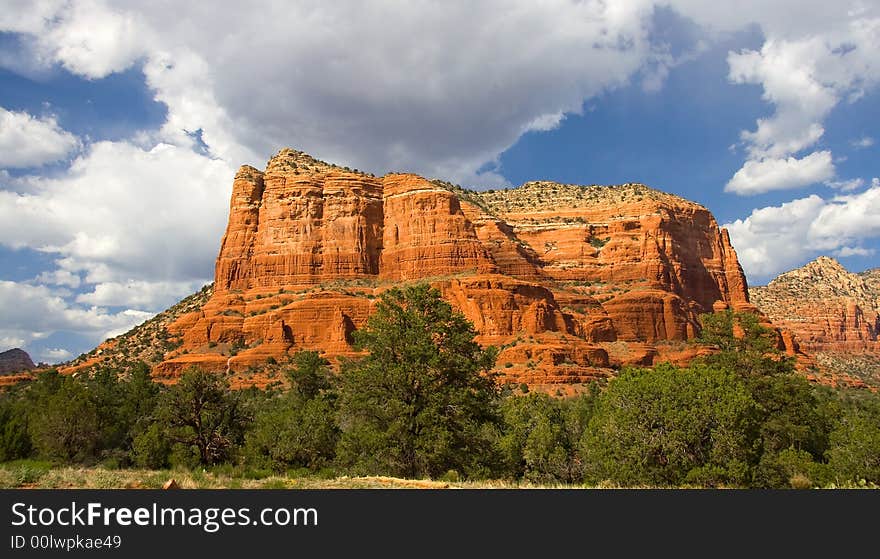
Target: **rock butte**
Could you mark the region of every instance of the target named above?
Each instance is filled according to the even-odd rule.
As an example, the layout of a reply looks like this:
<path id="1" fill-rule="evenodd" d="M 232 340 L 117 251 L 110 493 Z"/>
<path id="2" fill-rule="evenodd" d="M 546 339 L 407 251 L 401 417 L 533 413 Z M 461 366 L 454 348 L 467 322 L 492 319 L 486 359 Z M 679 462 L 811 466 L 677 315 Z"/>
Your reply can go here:
<path id="1" fill-rule="evenodd" d="M 510 190 L 475 192 L 410 174 L 369 175 L 321 162 L 299 151 L 283 149 L 268 162 L 265 172 L 243 165 L 234 178 L 228 225 L 216 263 L 214 287 L 205 303 L 167 323 L 167 333 L 181 345 L 166 353 L 153 370 L 155 376 L 171 382 L 191 364 L 236 375 L 242 385 L 270 382 L 257 369 L 266 363 L 282 362 L 298 350 L 319 350 L 329 358 L 356 355 L 351 345 L 351 333 L 365 323 L 382 291 L 407 282 L 427 281 L 477 326 L 479 343 L 501 346 L 497 367 L 505 381 L 540 386 L 581 383 L 611 375 L 615 365 L 689 361 L 699 350 L 685 341 L 698 333 L 698 314 L 729 308 L 757 312 L 749 302 L 746 280 L 728 236 L 705 207 L 637 183 L 606 187 L 534 182 Z M 790 336 L 780 336 L 780 345 L 792 354 L 797 350 Z"/>
<path id="2" fill-rule="evenodd" d="M 34 368 L 35 366 L 27 352 L 19 348 L 14 348 L 6 351 L 0 352 L 0 375 L 6 375 L 23 372 Z"/>

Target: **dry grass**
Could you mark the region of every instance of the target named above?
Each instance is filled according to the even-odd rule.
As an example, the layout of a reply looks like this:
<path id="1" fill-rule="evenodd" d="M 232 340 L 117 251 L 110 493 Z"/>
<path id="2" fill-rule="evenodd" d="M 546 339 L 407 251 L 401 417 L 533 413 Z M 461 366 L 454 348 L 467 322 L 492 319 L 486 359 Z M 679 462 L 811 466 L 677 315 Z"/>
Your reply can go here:
<path id="1" fill-rule="evenodd" d="M 160 489 L 172 478 L 181 489 L 476 489 L 624 489 L 619 485 L 608 480 L 595 486 L 556 484 L 538 484 L 505 480 L 451 481 L 424 479 L 404 479 L 386 476 L 339 477 L 325 478 L 314 475 L 299 475 L 295 474 L 258 476 L 259 472 L 237 471 L 233 474 L 218 472 L 178 470 L 110 469 L 99 467 L 54 467 L 46 462 L 25 460 L 0 464 L 0 489 Z M 880 486 L 862 481 L 840 485 L 830 485 L 826 488 L 876 489 Z M 797 475 L 790 480 L 792 487 L 798 489 L 815 487 L 810 479 Z M 657 489 L 649 486 L 639 486 L 634 489 Z M 700 487 L 682 487 L 679 489 L 700 489 Z"/>
<path id="2" fill-rule="evenodd" d="M 173 478 L 182 489 L 419 489 L 579 489 L 585 486 L 565 485 L 542 485 L 496 480 L 453 482 L 427 479 L 417 480 L 380 476 L 349 477 L 345 476 L 326 479 L 314 476 L 276 475 L 254 479 L 204 471 L 125 469 L 112 470 L 98 467 L 52 467 L 45 463 L 25 461 L 0 465 L 0 488 L 78 489 L 159 489 L 169 480 Z"/>

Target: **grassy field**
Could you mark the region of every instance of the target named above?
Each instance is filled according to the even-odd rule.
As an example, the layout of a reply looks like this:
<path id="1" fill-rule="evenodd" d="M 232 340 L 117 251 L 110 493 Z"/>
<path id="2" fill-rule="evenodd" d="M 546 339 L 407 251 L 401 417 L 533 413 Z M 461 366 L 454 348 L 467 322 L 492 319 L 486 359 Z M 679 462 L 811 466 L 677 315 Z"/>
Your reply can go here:
<path id="1" fill-rule="evenodd" d="M 469 481 L 415 480 L 376 476 L 364 477 L 324 477 L 315 475 L 292 473 L 277 475 L 265 475 L 261 472 L 245 471 L 227 468 L 212 471 L 121 469 L 107 469 L 100 467 L 54 467 L 51 463 L 29 460 L 24 460 L 0 464 L 0 488 L 47 489 L 81 488 L 86 489 L 160 489 L 171 478 L 183 489 L 460 489 L 571 488 L 582 488 L 582 486 L 546 486 L 495 480 L 473 482 Z"/>
<path id="2" fill-rule="evenodd" d="M 21 460 L 0 464 L 0 489 L 160 489 L 171 479 L 182 489 L 617 489 L 621 487 L 608 481 L 597 486 L 579 485 L 544 485 L 504 480 L 456 481 L 421 479 L 405 479 L 382 476 L 370 476 L 358 477 L 322 475 L 306 472 L 290 472 L 280 475 L 254 470 L 226 466 L 208 470 L 183 470 L 109 469 L 102 467 L 82 467 L 56 466 L 48 462 L 32 460 Z M 880 489 L 876 484 L 862 482 L 839 485 L 830 485 L 824 489 Z M 699 489 L 699 487 L 682 487 L 682 489 Z M 638 487 L 638 489 L 651 489 L 651 487 Z"/>

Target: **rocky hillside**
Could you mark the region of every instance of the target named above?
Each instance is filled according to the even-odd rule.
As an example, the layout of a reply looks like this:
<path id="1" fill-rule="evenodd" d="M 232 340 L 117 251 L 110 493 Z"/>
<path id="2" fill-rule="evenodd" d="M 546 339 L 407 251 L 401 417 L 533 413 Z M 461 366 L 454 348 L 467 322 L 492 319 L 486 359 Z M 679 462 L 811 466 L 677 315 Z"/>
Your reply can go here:
<path id="1" fill-rule="evenodd" d="M 875 269 L 868 270 L 859 274 L 859 276 L 863 278 L 866 283 L 868 287 L 876 293 L 880 293 L 880 268 L 873 268 Z"/>
<path id="2" fill-rule="evenodd" d="M 876 351 L 880 348 L 877 343 L 877 337 L 880 330 L 880 290 L 878 286 L 878 275 L 876 271 L 859 274 L 850 273 L 835 260 L 827 257 L 820 257 L 800 268 L 784 273 L 763 287 L 750 288 L 751 301 L 776 323 L 792 331 L 805 349 L 816 351 L 831 350 Z"/>
<path id="3" fill-rule="evenodd" d="M 26 371 L 32 369 L 36 366 L 31 359 L 28 353 L 18 348 L 14 348 L 6 351 L 0 352 L 0 375 L 7 375 Z"/>
<path id="4" fill-rule="evenodd" d="M 152 366 L 162 362 L 167 352 L 174 350 L 181 344 L 168 333 L 167 326 L 186 314 L 199 311 L 212 295 L 213 287 L 210 283 L 196 293 L 187 297 L 178 303 L 120 336 L 108 339 L 96 348 L 58 367 L 61 373 L 70 374 L 102 367 L 110 367 L 125 375 L 133 364 L 142 361 Z"/>
<path id="5" fill-rule="evenodd" d="M 155 334 L 119 337 L 98 350 L 138 347 L 150 339 L 162 341 L 159 351 L 128 350 L 128 358 L 146 356 L 158 377 L 172 380 L 191 364 L 237 376 L 285 360 L 296 351 L 315 348 L 331 358 L 353 354 L 350 334 L 365 322 L 382 290 L 405 282 L 428 281 L 477 326 L 480 343 L 500 345 L 499 371 L 507 381 L 536 386 L 574 384 L 607 377 L 620 365 L 693 358 L 694 348 L 685 342 L 697 333 L 699 314 L 725 308 L 750 309 L 745 279 L 727 234 L 703 206 L 640 185 L 582 186 L 533 181 L 515 189 L 479 193 L 408 173 L 377 177 L 319 161 L 301 152 L 285 148 L 272 158 L 263 171 L 244 165 L 234 179 L 228 226 L 217 259 L 214 288 L 188 311 L 165 317 Z M 77 368 L 101 356 L 95 353 L 72 365 Z"/>
<path id="6" fill-rule="evenodd" d="M 880 333 L 880 270 L 871 270 L 858 274 L 849 272 L 833 258 L 820 257 L 800 268 L 784 273 L 763 287 L 752 287 L 749 291 L 752 302 L 779 326 L 792 332 L 802 348 L 814 355 L 817 365 L 828 375 L 853 377 L 875 386 L 880 386 L 880 343 L 877 338 Z"/>

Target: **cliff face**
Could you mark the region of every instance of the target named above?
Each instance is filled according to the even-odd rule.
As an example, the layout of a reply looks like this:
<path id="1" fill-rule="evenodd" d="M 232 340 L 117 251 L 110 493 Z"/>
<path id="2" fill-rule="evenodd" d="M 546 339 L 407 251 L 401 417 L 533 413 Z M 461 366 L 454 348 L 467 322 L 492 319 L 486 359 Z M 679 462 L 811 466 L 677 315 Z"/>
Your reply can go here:
<path id="1" fill-rule="evenodd" d="M 23 350 L 18 348 L 14 348 L 6 351 L 0 352 L 0 375 L 6 375 L 34 369 L 35 365 L 28 354 Z"/>
<path id="2" fill-rule="evenodd" d="M 392 174 L 379 178 L 324 163 L 294 150 L 283 150 L 270 160 L 264 172 L 245 165 L 235 176 L 228 226 L 217 261 L 213 295 L 200 309 L 182 316 L 168 326 L 168 332 L 183 343 L 154 368 L 155 375 L 172 379 L 191 363 L 245 377 L 267 361 L 283 361 L 299 349 L 323 350 L 329 357 L 352 354 L 351 333 L 365 323 L 380 292 L 402 282 L 427 280 L 476 325 L 482 343 L 502 346 L 498 369 L 510 381 L 534 384 L 575 383 L 609 375 L 611 365 L 683 358 L 682 342 L 697 333 L 697 314 L 723 308 L 750 309 L 746 281 L 728 237 L 703 206 L 635 184 L 607 187 L 530 183 L 515 189 L 480 194 L 409 174 Z"/>

